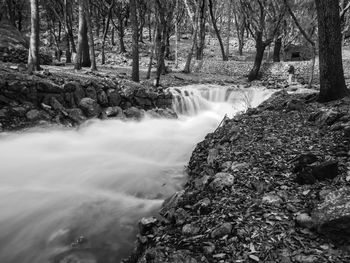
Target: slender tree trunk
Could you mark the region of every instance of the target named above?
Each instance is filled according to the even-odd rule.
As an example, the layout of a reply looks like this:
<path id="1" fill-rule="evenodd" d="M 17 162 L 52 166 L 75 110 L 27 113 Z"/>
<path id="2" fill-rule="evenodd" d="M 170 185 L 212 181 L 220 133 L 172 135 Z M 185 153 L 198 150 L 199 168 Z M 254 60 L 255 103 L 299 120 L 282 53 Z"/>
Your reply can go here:
<path id="1" fill-rule="evenodd" d="M 200 10 L 199 27 L 199 34 L 198 41 L 196 49 L 196 59 L 198 60 L 202 60 L 204 56 L 205 37 L 206 35 L 205 24 L 206 26 L 206 17 L 207 5 L 206 0 L 201 0 L 201 5 L 199 6 Z"/>
<path id="2" fill-rule="evenodd" d="M 81 66 L 82 56 L 83 44 L 84 26 L 84 15 L 83 0 L 79 0 L 78 4 L 79 4 L 78 8 L 79 16 L 78 36 L 77 52 L 76 53 L 75 64 L 74 69 L 79 70 L 81 69 L 82 65 Z"/>
<path id="3" fill-rule="evenodd" d="M 89 47 L 89 55 L 91 63 L 91 70 L 93 71 L 97 70 L 95 54 L 94 43 L 92 26 L 91 21 L 91 16 L 89 0 L 84 0 L 84 9 L 85 17 L 87 28 L 88 39 Z"/>
<path id="4" fill-rule="evenodd" d="M 179 35 L 178 30 L 178 22 L 176 18 L 175 21 L 175 67 L 177 70 L 178 66 L 178 39 Z M 175 13 L 175 17 L 177 18 L 179 4 L 179 0 L 176 0 Z"/>
<path id="5" fill-rule="evenodd" d="M 88 30 L 85 16 L 84 15 L 83 22 L 83 37 L 82 42 L 83 40 L 82 58 L 82 67 L 90 67 L 91 65 L 89 46 L 88 35 Z M 85 1 L 83 0 L 78 0 L 81 1 Z"/>
<path id="6" fill-rule="evenodd" d="M 248 76 L 248 80 L 251 81 L 256 80 L 258 77 L 264 54 L 265 48 L 266 48 L 266 44 L 263 42 L 262 37 L 263 37 L 262 32 L 257 32 L 256 45 L 256 53 L 254 63 L 254 65 Z"/>
<path id="7" fill-rule="evenodd" d="M 31 14 L 31 27 L 30 44 L 28 58 L 28 72 L 30 75 L 34 71 L 40 70 L 39 59 L 39 11 L 38 0 L 30 0 Z"/>
<path id="8" fill-rule="evenodd" d="M 231 28 L 232 12 L 232 0 L 227 0 L 228 2 L 228 11 L 227 9 L 228 15 L 227 14 L 228 20 L 227 27 L 226 38 L 226 52 L 225 52 L 227 57 L 229 57 L 230 38 Z"/>
<path id="9" fill-rule="evenodd" d="M 114 0 L 113 0 L 108 9 L 107 21 L 106 24 L 105 31 L 103 33 L 102 44 L 101 49 L 102 57 L 102 61 L 101 63 L 102 65 L 105 64 L 105 43 L 108 32 L 110 21 L 112 13 L 112 9 L 114 5 Z M 114 31 L 112 28 L 112 36 L 114 36 Z M 114 40 L 113 38 L 113 40 L 112 43 Z"/>
<path id="10" fill-rule="evenodd" d="M 67 0 L 64 0 L 64 27 L 66 34 L 66 50 L 65 54 L 66 58 L 66 63 L 70 63 L 72 62 L 71 59 L 70 45 L 70 41 L 68 29 L 68 20 L 67 11 L 68 13 L 67 6 Z"/>
<path id="11" fill-rule="evenodd" d="M 111 33 L 111 45 L 114 46 L 116 45 L 115 40 L 115 30 L 112 26 Z"/>
<path id="12" fill-rule="evenodd" d="M 132 29 L 132 59 L 133 57 L 132 64 L 132 80 L 136 82 L 139 82 L 139 54 L 138 39 L 139 41 L 138 31 L 137 10 L 137 5 L 136 0 L 130 0 L 130 17 Z"/>
<path id="13" fill-rule="evenodd" d="M 282 44 L 282 39 L 283 38 L 279 37 L 275 40 L 273 56 L 273 61 L 276 62 L 280 62 L 280 55 Z"/>
<path id="14" fill-rule="evenodd" d="M 156 25 L 154 30 L 153 31 L 153 35 L 152 40 L 153 38 L 153 43 L 151 52 L 150 57 L 146 79 L 150 79 L 151 77 L 151 73 L 153 61 L 154 56 L 156 48 L 157 43 L 156 42 L 156 30 L 157 32 L 156 28 L 159 26 L 157 25 Z"/>
<path id="15" fill-rule="evenodd" d="M 341 29 L 339 11 L 339 0 L 315 0 L 318 18 L 319 46 L 319 59 L 320 81 L 320 88 L 319 101 L 324 102 L 339 99 L 349 94 L 348 93 L 345 82 L 342 61 L 341 38 Z"/>
<path id="16" fill-rule="evenodd" d="M 221 50 L 223 60 L 225 61 L 229 60 L 228 59 L 225 53 L 224 47 L 219 30 L 216 23 L 216 19 L 214 15 L 213 8 L 213 1 L 211 0 L 209 0 L 209 10 L 213 26 L 219 42 Z"/>
<path id="17" fill-rule="evenodd" d="M 167 25 L 165 17 L 165 12 L 164 7 L 161 2 L 161 0 L 156 0 L 157 12 L 157 22 L 158 20 L 157 27 L 157 33 L 156 37 L 157 49 L 157 69 L 155 82 L 155 86 L 158 87 L 160 83 L 160 76 L 165 70 L 165 65 L 164 60 L 166 45 Z"/>

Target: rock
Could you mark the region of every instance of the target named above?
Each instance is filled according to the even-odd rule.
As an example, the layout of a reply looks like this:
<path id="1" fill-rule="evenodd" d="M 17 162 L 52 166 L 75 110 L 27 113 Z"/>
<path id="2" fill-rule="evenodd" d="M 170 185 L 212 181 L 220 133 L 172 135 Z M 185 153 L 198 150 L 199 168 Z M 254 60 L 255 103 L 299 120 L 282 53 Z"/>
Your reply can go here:
<path id="1" fill-rule="evenodd" d="M 141 235 L 144 235 L 153 228 L 157 224 L 158 220 L 154 217 L 147 217 L 149 218 L 143 217 L 139 222 L 139 230 Z"/>
<path id="2" fill-rule="evenodd" d="M 296 257 L 294 258 L 296 262 L 301 263 L 315 263 L 320 262 L 317 256 L 313 255 L 296 255 L 298 256 L 294 256 Z"/>
<path id="3" fill-rule="evenodd" d="M 100 112 L 100 110 L 99 106 L 96 101 L 90 98 L 83 98 L 79 103 L 79 107 L 87 117 L 97 117 Z"/>
<path id="4" fill-rule="evenodd" d="M 100 105 L 104 106 L 108 106 L 108 98 L 105 92 L 101 89 L 97 94 L 97 101 Z"/>
<path id="5" fill-rule="evenodd" d="M 50 100 L 50 105 L 54 110 L 59 111 L 64 110 L 64 106 L 54 97 L 51 97 Z"/>
<path id="6" fill-rule="evenodd" d="M 193 209 L 197 211 L 197 213 L 201 214 L 201 215 L 209 213 L 211 211 L 210 204 L 211 204 L 211 200 L 209 198 L 205 198 L 197 202 L 193 207 Z"/>
<path id="7" fill-rule="evenodd" d="M 296 99 L 291 99 L 293 100 L 288 101 L 286 105 L 287 110 L 292 111 L 297 110 L 295 111 L 299 111 L 303 109 L 304 107 L 304 102 L 300 100 Z"/>
<path id="8" fill-rule="evenodd" d="M 77 124 L 80 124 L 86 120 L 86 117 L 84 115 L 82 110 L 78 108 L 73 108 L 71 109 L 67 109 L 65 110 L 67 114 L 67 115 L 71 120 Z"/>
<path id="9" fill-rule="evenodd" d="M 40 119 L 41 119 L 42 116 L 40 111 L 35 109 L 31 110 L 26 113 L 26 118 L 30 121 L 36 121 Z"/>
<path id="10" fill-rule="evenodd" d="M 193 181 L 195 189 L 199 190 L 203 190 L 205 188 L 209 181 L 210 177 L 208 175 L 204 175 L 199 177 L 195 179 L 193 180 L 195 181 Z"/>
<path id="11" fill-rule="evenodd" d="M 317 180 L 334 179 L 338 174 L 338 161 L 334 160 L 330 160 L 332 161 L 327 161 L 320 164 L 312 167 L 312 174 Z"/>
<path id="12" fill-rule="evenodd" d="M 125 110 L 124 111 L 125 116 L 128 118 L 132 118 L 138 120 L 142 119 L 144 116 L 144 111 L 135 107 L 131 107 Z"/>
<path id="13" fill-rule="evenodd" d="M 62 93 L 64 92 L 64 88 L 57 85 L 53 83 L 46 81 L 41 81 L 37 82 L 37 91 L 43 93 Z"/>
<path id="14" fill-rule="evenodd" d="M 311 216 L 310 216 L 306 213 L 298 213 L 296 216 L 295 220 L 298 225 L 302 227 L 311 229 L 313 226 L 314 225 L 312 220 Z"/>
<path id="15" fill-rule="evenodd" d="M 86 97 L 88 97 L 96 101 L 97 101 L 97 93 L 94 87 L 92 86 L 88 86 L 85 91 L 86 95 Z"/>
<path id="16" fill-rule="evenodd" d="M 8 115 L 8 110 L 6 109 L 1 109 L 0 112 L 0 118 L 6 118 Z"/>
<path id="17" fill-rule="evenodd" d="M 74 92 L 73 94 L 76 105 L 79 105 L 80 101 L 85 97 L 85 92 L 82 86 L 77 82 L 70 82 L 64 85 L 69 85 L 69 87 L 74 87 Z"/>
<path id="18" fill-rule="evenodd" d="M 333 191 L 326 196 L 324 201 L 316 207 L 316 208 L 312 213 L 312 218 L 314 222 L 316 228 L 318 232 L 326 236 L 335 241 L 350 241 L 350 187 L 344 187 L 338 190 Z"/>
<path id="19" fill-rule="evenodd" d="M 212 148 L 214 149 L 210 149 L 208 152 L 207 163 L 208 165 L 213 166 L 216 158 L 217 158 L 217 157 L 219 153 L 218 149 Z"/>
<path id="20" fill-rule="evenodd" d="M 307 167 L 297 173 L 296 182 L 301 185 L 305 185 L 306 184 L 311 185 L 316 183 L 316 178 L 313 176 L 312 169 L 311 167 Z"/>
<path id="21" fill-rule="evenodd" d="M 222 173 L 217 173 L 214 177 L 214 179 L 210 184 L 209 186 L 215 191 L 220 191 L 224 189 L 225 188 L 230 187 L 233 185 L 234 181 L 234 176 L 228 173 L 226 173 L 220 172 Z"/>
<path id="22" fill-rule="evenodd" d="M 17 107 L 13 107 L 12 110 L 15 115 L 19 117 L 25 117 L 26 115 L 27 109 L 23 107 L 19 106 Z M 1 114 L 0 112 L 0 116 L 1 118 Z"/>
<path id="23" fill-rule="evenodd" d="M 316 155 L 312 153 L 306 153 L 300 155 L 291 162 L 294 162 L 294 167 L 293 172 L 296 172 L 294 173 L 301 171 L 309 165 L 314 163 L 318 161 L 318 159 Z"/>
<path id="24" fill-rule="evenodd" d="M 344 135 L 346 138 L 350 138 L 350 125 L 349 125 L 345 127 L 343 133 L 344 131 Z"/>
<path id="25" fill-rule="evenodd" d="M 262 203 L 265 204 L 274 205 L 279 206 L 283 201 L 279 196 L 269 193 L 268 193 L 264 195 L 262 199 Z"/>
<path id="26" fill-rule="evenodd" d="M 185 193 L 183 189 L 182 191 L 177 192 L 165 200 L 160 211 L 160 214 L 166 217 L 167 212 L 171 210 L 172 209 L 176 209 L 183 200 L 184 194 Z"/>
<path id="27" fill-rule="evenodd" d="M 223 223 L 223 224 L 216 226 L 216 228 L 212 231 L 210 236 L 214 239 L 224 237 L 222 236 L 229 235 L 231 233 L 232 229 L 232 224 L 230 223 Z"/>
<path id="28" fill-rule="evenodd" d="M 203 245 L 203 251 L 204 253 L 209 255 L 214 253 L 215 249 L 216 248 L 214 244 L 210 242 L 204 242 Z"/>
<path id="29" fill-rule="evenodd" d="M 231 170 L 234 171 L 238 171 L 242 169 L 247 168 L 250 166 L 248 165 L 250 164 L 246 163 L 233 162 L 231 166 Z"/>
<path id="30" fill-rule="evenodd" d="M 114 117 L 122 119 L 126 118 L 125 117 L 125 116 L 122 109 L 120 107 L 116 106 L 112 107 L 109 107 L 104 110 L 105 115 L 108 117 Z"/>
<path id="31" fill-rule="evenodd" d="M 343 115 L 342 113 L 332 110 L 334 109 L 330 109 L 328 110 L 324 110 L 318 113 L 317 114 L 315 117 L 311 118 L 311 120 L 314 119 L 318 125 L 326 125 L 330 126 L 332 125 L 340 119 Z"/>
<path id="32" fill-rule="evenodd" d="M 198 234 L 200 230 L 200 228 L 195 226 L 191 224 L 187 224 L 183 226 L 182 230 L 182 234 L 186 235 L 187 236 L 193 236 Z"/>
<path id="33" fill-rule="evenodd" d="M 81 86 L 78 82 L 74 81 L 70 81 L 70 82 L 65 83 L 63 87 L 64 91 L 68 93 L 74 93 L 77 89 L 81 88 Z M 84 94 L 83 98 L 85 96 L 85 92 Z"/>
<path id="34" fill-rule="evenodd" d="M 109 105 L 113 107 L 114 106 L 119 106 L 122 100 L 122 99 L 119 93 L 116 91 L 112 89 L 111 89 L 107 91 L 107 95 L 109 103 Z"/>
<path id="35" fill-rule="evenodd" d="M 189 217 L 189 215 L 183 208 L 179 208 L 175 211 L 174 215 L 174 219 L 176 224 L 179 225 L 183 225 Z"/>
<path id="36" fill-rule="evenodd" d="M 156 109 L 149 110 L 147 111 L 147 115 L 151 116 L 153 118 L 160 118 L 173 119 L 177 119 L 178 117 L 176 113 L 173 110 L 169 109 L 156 108 Z"/>

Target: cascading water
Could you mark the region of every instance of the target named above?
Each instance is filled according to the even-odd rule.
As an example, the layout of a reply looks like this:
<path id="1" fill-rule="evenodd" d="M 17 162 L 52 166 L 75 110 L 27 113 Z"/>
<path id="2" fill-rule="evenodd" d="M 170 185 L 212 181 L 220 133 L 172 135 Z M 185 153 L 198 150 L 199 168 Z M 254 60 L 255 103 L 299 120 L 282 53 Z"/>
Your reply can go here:
<path id="1" fill-rule="evenodd" d="M 243 110 L 248 106 L 256 106 L 271 95 L 271 90 L 245 90 L 216 86 L 199 85 L 188 87 L 171 89 L 174 95 L 174 109 L 179 113 L 179 119 L 175 120 L 147 118 L 140 122 L 113 120 L 101 121 L 97 120 L 89 121 L 78 129 L 64 129 L 56 127 L 41 129 L 33 129 L 19 133 L 1 134 L 0 142 L 0 263 L 69 262 L 78 259 L 82 262 L 117 262 L 131 251 L 136 232 L 135 227 L 138 219 L 154 212 L 161 204 L 163 199 L 180 189 L 185 177 L 183 170 L 196 143 L 203 139 L 205 135 L 215 129 L 225 114 L 232 116 L 235 112 Z M 75 242 L 80 236 L 84 236 L 79 244 L 74 247 Z"/>

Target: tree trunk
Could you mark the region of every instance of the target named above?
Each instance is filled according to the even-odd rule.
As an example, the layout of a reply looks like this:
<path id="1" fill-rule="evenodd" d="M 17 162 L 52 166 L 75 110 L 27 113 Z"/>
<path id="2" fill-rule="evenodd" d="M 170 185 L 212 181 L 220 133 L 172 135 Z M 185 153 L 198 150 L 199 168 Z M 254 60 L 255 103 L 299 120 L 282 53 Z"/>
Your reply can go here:
<path id="1" fill-rule="evenodd" d="M 136 82 L 139 82 L 139 50 L 138 43 L 139 37 L 137 15 L 137 5 L 136 0 L 130 0 L 130 17 L 132 29 L 132 59 L 133 57 L 132 64 L 132 80 Z"/>
<path id="2" fill-rule="evenodd" d="M 103 33 L 102 44 L 101 48 L 102 58 L 101 64 L 104 65 L 105 63 L 105 43 L 109 27 L 111 17 L 112 13 L 112 9 L 114 5 L 114 0 L 113 0 L 108 9 L 107 21 L 105 29 Z M 113 39 L 114 33 L 114 29 L 112 29 L 112 42 L 114 41 L 114 37 Z"/>
<path id="3" fill-rule="evenodd" d="M 115 30 L 112 26 L 111 33 L 111 45 L 114 46 L 116 45 L 115 40 Z"/>
<path id="4" fill-rule="evenodd" d="M 165 70 L 165 64 L 164 60 L 166 45 L 167 29 L 167 25 L 165 17 L 165 11 L 163 6 L 161 2 L 161 0 L 156 0 L 157 12 L 157 21 L 158 19 L 157 28 L 156 40 L 157 52 L 157 69 L 155 82 L 155 86 L 158 87 L 160 83 L 160 76 Z"/>
<path id="5" fill-rule="evenodd" d="M 90 67 L 91 65 L 90 55 L 89 50 L 88 33 L 88 30 L 85 15 L 83 18 L 83 36 L 82 43 L 83 41 L 82 57 L 82 61 L 81 63 L 82 67 Z M 78 0 L 81 1 L 85 1 L 83 0 Z"/>
<path id="6" fill-rule="evenodd" d="M 156 28 L 159 26 L 157 25 L 156 25 L 154 30 L 153 31 L 153 35 L 152 40 L 153 38 L 153 43 L 151 52 L 150 57 L 146 79 L 150 79 L 151 75 L 152 66 L 153 62 L 154 55 L 156 48 L 156 30 L 157 32 Z"/>
<path id="7" fill-rule="evenodd" d="M 84 5 L 85 17 L 87 28 L 88 37 L 89 49 L 89 53 L 91 64 L 91 70 L 93 71 L 97 70 L 95 54 L 94 46 L 93 33 L 91 21 L 91 17 L 89 0 L 84 0 Z"/>
<path id="8" fill-rule="evenodd" d="M 213 26 L 219 42 L 221 50 L 223 61 L 227 61 L 228 59 L 225 53 L 224 47 L 220 34 L 219 30 L 216 23 L 216 19 L 214 15 L 213 8 L 213 4 L 212 0 L 209 0 L 209 10 Z"/>
<path id="9" fill-rule="evenodd" d="M 79 4 L 78 8 L 79 14 L 78 36 L 77 50 L 76 54 L 75 63 L 74 69 L 79 70 L 81 69 L 82 65 L 81 66 L 82 56 L 83 44 L 84 26 L 84 10 L 82 0 L 79 0 Z"/>
<path id="10" fill-rule="evenodd" d="M 175 20 L 175 68 L 178 68 L 178 39 L 179 35 L 178 30 L 178 22 L 176 18 Z M 175 13 L 175 17 L 177 16 L 179 4 L 179 0 L 176 0 Z"/>
<path id="11" fill-rule="evenodd" d="M 280 55 L 282 44 L 282 38 L 280 37 L 275 40 L 273 56 L 273 62 L 280 62 Z"/>
<path id="12" fill-rule="evenodd" d="M 204 56 L 204 48 L 205 44 L 206 28 L 205 29 L 206 21 L 206 17 L 207 5 L 206 0 L 201 0 L 201 5 L 199 6 L 200 10 L 199 27 L 199 32 L 198 41 L 196 49 L 196 59 L 198 60 L 202 60 Z"/>
<path id="13" fill-rule="evenodd" d="M 257 32 L 256 45 L 256 53 L 254 63 L 254 65 L 248 76 L 248 80 L 251 81 L 256 80 L 258 77 L 264 54 L 264 53 L 266 46 L 263 41 L 262 38 L 262 32 Z"/>
<path id="14" fill-rule="evenodd" d="M 38 0 L 30 0 L 31 14 L 31 27 L 30 44 L 28 58 L 28 72 L 30 75 L 34 71 L 40 70 L 39 61 L 39 15 L 38 4 Z"/>
<path id="15" fill-rule="evenodd" d="M 225 52 L 227 57 L 229 57 L 230 38 L 231 27 L 232 13 L 232 0 L 226 0 L 229 2 L 228 5 L 228 11 L 227 9 L 228 15 L 227 14 L 228 21 L 227 25 L 226 40 L 226 52 Z"/>
<path id="16" fill-rule="evenodd" d="M 66 63 L 70 63 L 72 62 L 71 59 L 70 42 L 70 40 L 68 28 L 68 18 L 67 14 L 68 10 L 67 0 L 64 0 L 64 5 L 63 9 L 64 13 L 64 21 L 66 36 L 66 50 L 65 54 L 66 58 Z"/>
<path id="17" fill-rule="evenodd" d="M 341 38 L 341 29 L 339 13 L 339 0 L 315 0 L 318 18 L 319 44 L 319 59 L 320 81 L 320 86 L 319 101 L 324 102 L 339 99 L 347 95 L 348 93 L 345 82 L 342 61 Z"/>

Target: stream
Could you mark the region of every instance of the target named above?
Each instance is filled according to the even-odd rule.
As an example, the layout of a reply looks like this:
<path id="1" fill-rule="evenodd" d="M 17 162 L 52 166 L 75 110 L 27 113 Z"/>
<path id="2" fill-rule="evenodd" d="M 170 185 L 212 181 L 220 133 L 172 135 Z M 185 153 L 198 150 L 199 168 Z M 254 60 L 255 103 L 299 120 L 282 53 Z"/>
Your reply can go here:
<path id="1" fill-rule="evenodd" d="M 211 85 L 194 85 L 180 88 L 171 88 L 174 98 L 173 106 L 180 118 L 176 120 L 144 118 L 141 122 L 112 119 L 103 121 L 99 120 L 91 120 L 76 129 L 57 127 L 36 128 L 17 133 L 4 133 L 0 135 L 0 263 L 80 262 L 118 262 L 129 255 L 133 248 L 137 229 L 137 222 L 142 217 L 154 214 L 168 196 L 181 189 L 186 177 L 184 169 L 196 144 L 204 139 L 205 135 L 215 129 L 226 114 L 230 117 L 248 107 L 255 107 L 270 96 L 274 91 L 261 89 L 242 89 L 238 87 L 226 87 Z"/>

